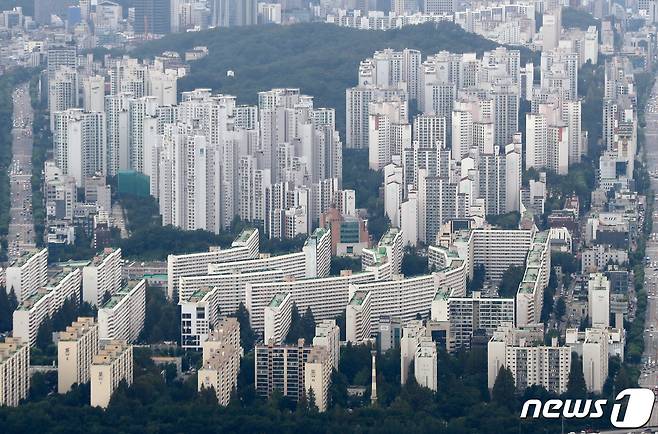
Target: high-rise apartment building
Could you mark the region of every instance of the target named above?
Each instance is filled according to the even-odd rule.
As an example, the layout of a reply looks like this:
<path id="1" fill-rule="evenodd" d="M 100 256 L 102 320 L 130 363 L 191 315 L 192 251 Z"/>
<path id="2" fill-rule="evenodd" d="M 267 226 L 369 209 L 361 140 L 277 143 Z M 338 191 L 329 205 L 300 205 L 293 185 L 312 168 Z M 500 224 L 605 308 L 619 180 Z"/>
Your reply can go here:
<path id="1" fill-rule="evenodd" d="M 101 345 L 98 354 L 94 355 L 92 361 L 90 368 L 91 394 L 91 406 L 105 408 L 109 405 L 112 395 L 122 380 L 129 386 L 133 383 L 133 347 L 122 340 L 112 340 Z"/>
<path id="2" fill-rule="evenodd" d="M 121 288 L 122 278 L 122 254 L 121 249 L 106 248 L 98 255 L 93 258 L 90 264 L 84 267 L 82 271 L 82 300 L 94 306 L 100 306 L 106 298 L 115 294 Z"/>
<path id="3" fill-rule="evenodd" d="M 100 340 L 121 340 L 131 343 L 137 340 L 144 326 L 145 308 L 146 280 L 129 281 L 126 286 L 114 294 L 103 304 L 99 307 L 98 314 L 99 336 Z"/>
<path id="4" fill-rule="evenodd" d="M 71 326 L 67 326 L 66 330 L 59 333 L 58 346 L 58 393 L 62 394 L 68 392 L 74 384 L 82 385 L 90 381 L 90 368 L 94 357 L 99 351 L 98 325 L 93 318 L 87 317 L 79 317 Z"/>
<path id="5" fill-rule="evenodd" d="M 14 291 L 18 301 L 20 302 L 25 298 L 27 298 L 36 293 L 37 289 L 45 285 L 48 279 L 47 274 L 47 267 L 48 249 L 37 250 L 24 252 L 21 256 L 9 264 L 5 272 L 5 284 L 7 293 Z"/>

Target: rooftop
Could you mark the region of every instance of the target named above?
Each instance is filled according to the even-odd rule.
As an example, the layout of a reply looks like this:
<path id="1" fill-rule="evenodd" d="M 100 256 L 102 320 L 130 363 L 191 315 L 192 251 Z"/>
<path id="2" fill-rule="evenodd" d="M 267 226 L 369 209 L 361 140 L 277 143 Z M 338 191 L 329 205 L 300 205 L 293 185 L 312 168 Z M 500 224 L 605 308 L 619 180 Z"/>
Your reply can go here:
<path id="1" fill-rule="evenodd" d="M 25 346 L 19 338 L 7 337 L 4 343 L 0 343 L 0 364 L 4 363 L 4 361 L 8 359 L 14 355 L 20 349 Z"/>
<path id="2" fill-rule="evenodd" d="M 387 232 L 384 234 L 380 240 L 379 245 L 388 246 L 392 245 L 396 236 L 398 235 L 399 231 L 397 228 L 389 228 Z"/>
<path id="3" fill-rule="evenodd" d="M 442 288 L 439 288 L 436 292 L 434 298 L 434 300 L 439 301 L 444 301 L 448 300 L 449 296 L 449 292 Z"/>
<path id="4" fill-rule="evenodd" d="M 69 268 L 80 268 L 88 265 L 92 262 L 89 260 L 71 260 L 64 262 L 60 262 L 53 264 L 54 267 Z"/>
<path id="5" fill-rule="evenodd" d="M 352 298 L 349 303 L 351 305 L 361 306 L 363 303 L 368 294 L 368 291 L 367 291 L 360 290 L 355 292 Z"/>
<path id="6" fill-rule="evenodd" d="M 110 255 L 115 252 L 115 249 L 109 248 L 105 248 L 102 252 L 92 258 L 91 263 L 92 267 L 100 264 Z"/>
<path id="7" fill-rule="evenodd" d="M 322 238 L 327 231 L 325 228 L 319 228 L 316 228 L 314 232 L 309 237 L 306 241 L 305 244 L 306 245 L 308 244 L 308 240 L 310 239 L 314 239 L 316 240 Z"/>
<path id="8" fill-rule="evenodd" d="M 212 288 L 207 287 L 203 287 L 198 289 L 189 297 L 187 301 L 191 303 L 195 303 L 201 301 L 207 294 L 211 292 Z"/>
<path id="9" fill-rule="evenodd" d="M 284 301 L 288 295 L 288 293 L 282 292 L 278 293 L 276 293 L 271 300 L 268 306 L 274 308 L 278 308 Z"/>
<path id="10" fill-rule="evenodd" d="M 16 310 L 21 311 L 27 311 L 31 309 L 42 299 L 52 291 L 46 288 L 39 288 L 38 291 L 25 299 L 19 304 Z"/>
<path id="11" fill-rule="evenodd" d="M 246 242 L 252 235 L 256 230 L 255 228 L 248 228 L 241 231 L 241 232 L 234 241 L 237 242 Z"/>
<path id="12" fill-rule="evenodd" d="M 24 252 L 16 259 L 11 263 L 8 265 L 11 267 L 19 267 L 23 266 L 26 262 L 38 253 L 42 251 L 40 250 L 30 250 Z"/>
<path id="13" fill-rule="evenodd" d="M 142 280 L 132 280 L 127 283 L 123 288 L 112 296 L 101 308 L 104 309 L 111 309 L 115 307 L 124 297 L 128 295 L 130 291 L 136 287 Z"/>

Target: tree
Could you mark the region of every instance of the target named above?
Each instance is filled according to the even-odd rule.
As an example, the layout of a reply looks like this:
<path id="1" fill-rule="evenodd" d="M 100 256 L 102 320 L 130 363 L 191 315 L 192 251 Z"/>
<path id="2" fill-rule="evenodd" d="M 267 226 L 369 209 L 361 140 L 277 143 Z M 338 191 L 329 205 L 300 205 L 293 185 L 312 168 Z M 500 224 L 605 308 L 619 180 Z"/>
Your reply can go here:
<path id="1" fill-rule="evenodd" d="M 492 390 L 492 401 L 498 404 L 502 407 L 510 409 L 514 408 L 515 396 L 515 387 L 513 375 L 510 370 L 501 365 Z"/>
<path id="2" fill-rule="evenodd" d="M 486 272 L 485 268 L 483 264 L 475 264 L 473 272 L 473 280 L 467 283 L 467 290 L 470 292 L 480 290 L 484 287 Z"/>
<path id="3" fill-rule="evenodd" d="M 238 320 L 240 327 L 240 344 L 246 353 L 247 352 L 254 348 L 255 344 L 256 337 L 254 332 L 250 324 L 249 312 L 241 301 L 237 310 L 233 316 Z"/>
<path id="4" fill-rule="evenodd" d="M 559 319 L 563 318 L 566 313 L 566 301 L 565 303 L 564 297 L 560 297 L 557 301 L 555 311 L 556 317 Z"/>
<path id="5" fill-rule="evenodd" d="M 297 306 L 294 301 L 291 310 L 291 321 L 287 336 L 285 337 L 285 343 L 296 344 L 299 339 L 304 337 L 304 326 Z"/>
<path id="6" fill-rule="evenodd" d="M 523 266 L 510 265 L 503 275 L 499 287 L 499 296 L 503 298 L 511 298 L 515 296 L 523 277 L 525 270 Z"/>
<path id="7" fill-rule="evenodd" d="M 586 383 L 584 378 L 582 361 L 578 354 L 574 352 L 571 357 L 571 367 L 567 387 L 567 396 L 575 399 L 582 398 L 586 398 L 587 394 L 587 390 Z"/>
<path id="8" fill-rule="evenodd" d="M 12 330 L 12 315 L 13 311 L 10 306 L 8 295 L 4 287 L 0 287 L 0 332 L 4 332 Z"/>
<path id="9" fill-rule="evenodd" d="M 313 313 L 310 307 L 307 307 L 305 312 L 301 319 L 301 323 L 303 332 L 302 336 L 309 345 L 312 341 L 315 335 L 315 329 L 316 325 Z"/>
<path id="10" fill-rule="evenodd" d="M 51 318 L 46 318 L 41 324 L 38 330 L 36 340 L 36 347 L 42 350 L 44 350 L 52 344 L 52 340 L 53 326 Z"/>

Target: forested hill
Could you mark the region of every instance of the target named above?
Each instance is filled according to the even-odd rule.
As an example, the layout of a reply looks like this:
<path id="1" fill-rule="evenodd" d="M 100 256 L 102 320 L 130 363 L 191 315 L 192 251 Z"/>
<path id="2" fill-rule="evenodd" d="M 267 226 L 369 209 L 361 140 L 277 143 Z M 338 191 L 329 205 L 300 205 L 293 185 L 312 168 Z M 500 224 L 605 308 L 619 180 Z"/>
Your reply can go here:
<path id="1" fill-rule="evenodd" d="M 257 103 L 257 92 L 275 87 L 290 87 L 301 88 L 302 92 L 314 96 L 317 107 L 335 107 L 339 131 L 344 131 L 345 111 L 345 89 L 357 84 L 357 69 L 361 60 L 372 55 L 374 51 L 389 48 L 397 49 L 410 48 L 421 50 L 424 57 L 442 50 L 481 53 L 495 48 L 498 44 L 466 31 L 451 23 L 428 24 L 387 31 L 370 31 L 339 27 L 331 24 L 312 23 L 287 26 L 263 26 L 210 30 L 206 31 L 171 35 L 142 46 L 132 53 L 141 57 L 151 57 L 167 50 L 183 52 L 196 46 L 207 46 L 210 54 L 205 58 L 193 63 L 191 75 L 180 81 L 179 90 L 188 90 L 198 87 L 211 88 L 216 91 L 237 96 L 239 103 Z M 522 49 L 522 65 L 532 55 L 528 50 Z M 226 70 L 234 70 L 235 78 L 226 78 Z"/>

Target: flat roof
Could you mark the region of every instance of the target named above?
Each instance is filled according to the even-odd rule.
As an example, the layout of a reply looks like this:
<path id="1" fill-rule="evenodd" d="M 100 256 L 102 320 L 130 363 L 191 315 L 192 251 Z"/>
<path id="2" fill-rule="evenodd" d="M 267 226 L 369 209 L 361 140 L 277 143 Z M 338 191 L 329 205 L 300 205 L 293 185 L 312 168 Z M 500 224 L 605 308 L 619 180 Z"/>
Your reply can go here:
<path id="1" fill-rule="evenodd" d="M 23 266 L 26 262 L 42 250 L 27 250 L 29 251 L 25 251 L 17 258 L 11 263 L 10 262 L 9 267 L 19 267 Z"/>
<path id="2" fill-rule="evenodd" d="M 18 311 L 25 311 L 29 310 L 48 294 L 51 292 L 44 288 L 40 288 L 37 292 L 28 297 L 21 302 L 16 309 Z"/>
<path id="3" fill-rule="evenodd" d="M 392 245 L 396 235 L 399 233 L 399 229 L 391 227 L 387 231 L 382 237 L 379 242 L 380 245 L 389 246 L 387 245 Z"/>
<path id="4" fill-rule="evenodd" d="M 359 290 L 354 293 L 354 294 L 349 304 L 351 305 L 355 305 L 359 306 L 362 305 L 369 291 Z"/>
<path id="5" fill-rule="evenodd" d="M 93 257 L 91 261 L 92 266 L 93 265 L 97 265 L 101 263 L 106 257 L 110 255 L 116 251 L 116 249 L 108 248 L 107 248 L 101 252 Z"/>
<path id="6" fill-rule="evenodd" d="M 242 230 L 235 240 L 233 241 L 238 242 L 244 242 L 248 240 L 256 230 L 255 228 L 248 228 L 243 230 Z"/>
<path id="7" fill-rule="evenodd" d="M 289 293 L 281 292 L 280 293 L 276 293 L 271 300 L 268 306 L 270 307 L 277 308 L 283 303 L 288 294 Z"/>
<path id="8" fill-rule="evenodd" d="M 111 297 L 101 308 L 106 309 L 111 309 L 115 307 L 124 297 L 128 295 L 129 292 L 141 282 L 141 280 L 131 280 L 120 290 Z"/>

